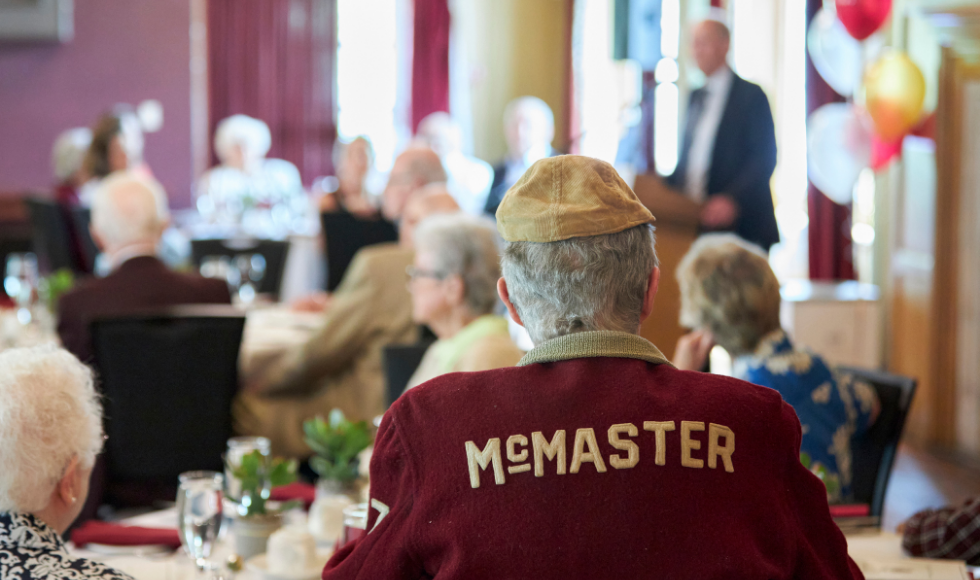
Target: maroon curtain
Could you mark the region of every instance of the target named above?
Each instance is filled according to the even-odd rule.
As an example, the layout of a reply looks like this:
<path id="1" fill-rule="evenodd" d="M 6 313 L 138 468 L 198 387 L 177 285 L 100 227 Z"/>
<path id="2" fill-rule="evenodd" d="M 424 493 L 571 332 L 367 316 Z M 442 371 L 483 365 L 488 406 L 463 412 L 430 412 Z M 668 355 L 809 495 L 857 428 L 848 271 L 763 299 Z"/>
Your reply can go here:
<path id="1" fill-rule="evenodd" d="M 412 129 L 414 134 L 420 121 L 430 114 L 438 111 L 449 112 L 450 91 L 449 76 L 450 18 L 447 0 L 415 0 L 414 11 L 411 106 Z"/>
<path id="2" fill-rule="evenodd" d="M 847 280 L 855 278 L 853 263 L 851 240 L 851 215 L 850 206 L 845 206 L 834 203 L 815 187 L 812 182 L 808 182 L 809 240 L 809 271 L 811 280 Z M 845 102 L 844 98 L 835 92 L 823 79 L 816 70 L 807 52 L 806 61 L 806 94 L 808 115 L 821 106 L 833 102 Z M 807 0 L 807 27 L 823 4 L 822 0 Z"/>
<path id="3" fill-rule="evenodd" d="M 208 0 L 208 39 L 209 123 L 211 136 L 218 122 L 232 114 L 245 114 L 262 120 L 268 124 L 272 135 L 271 157 L 285 159 L 297 165 L 307 185 L 316 177 L 333 174 L 332 149 L 336 134 L 334 93 L 336 44 L 336 0 Z"/>

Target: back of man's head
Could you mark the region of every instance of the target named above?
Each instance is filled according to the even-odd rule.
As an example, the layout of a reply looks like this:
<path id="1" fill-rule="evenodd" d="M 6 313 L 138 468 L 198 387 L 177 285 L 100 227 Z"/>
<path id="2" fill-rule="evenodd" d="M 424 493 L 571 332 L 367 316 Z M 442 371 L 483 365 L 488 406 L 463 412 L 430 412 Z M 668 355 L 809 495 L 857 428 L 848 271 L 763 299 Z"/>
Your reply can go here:
<path id="1" fill-rule="evenodd" d="M 595 159 L 569 155 L 545 159 L 535 163 L 506 195 L 497 213 L 498 229 L 507 243 L 502 256 L 502 270 L 510 300 L 535 344 L 573 332 L 605 330 L 636 333 L 642 321 L 652 273 L 658 264 L 654 248 L 653 217 L 609 164 Z"/>
<path id="2" fill-rule="evenodd" d="M 166 195 L 161 185 L 152 179 L 139 177 L 130 172 L 119 172 L 108 177 L 100 184 L 93 198 L 91 211 L 92 217 L 92 228 L 104 250 L 113 251 L 126 246 L 142 243 L 157 244 L 169 221 L 169 213 Z"/>
<path id="3" fill-rule="evenodd" d="M 390 220 L 396 220 L 401 219 L 406 203 L 411 195 L 421 188 L 429 184 L 447 181 L 447 175 L 439 157 L 433 150 L 427 147 L 411 147 L 400 154 L 396 159 L 383 195 L 382 206 L 382 211 L 385 217 Z"/>

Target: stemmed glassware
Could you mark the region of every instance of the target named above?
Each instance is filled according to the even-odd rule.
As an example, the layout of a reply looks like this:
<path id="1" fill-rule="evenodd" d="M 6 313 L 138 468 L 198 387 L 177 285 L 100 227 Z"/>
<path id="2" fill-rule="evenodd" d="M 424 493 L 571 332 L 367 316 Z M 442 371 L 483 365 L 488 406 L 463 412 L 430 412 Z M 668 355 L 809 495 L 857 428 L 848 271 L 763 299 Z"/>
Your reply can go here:
<path id="1" fill-rule="evenodd" d="M 200 268 L 200 273 L 206 277 L 224 279 L 227 283 L 231 292 L 237 295 L 241 304 L 247 307 L 254 303 L 257 296 L 257 290 L 266 273 L 267 266 L 265 258 L 260 254 L 238 254 L 233 257 L 225 256 L 207 256 L 203 258 Z"/>
<path id="2" fill-rule="evenodd" d="M 213 547 L 218 538 L 221 528 L 223 505 L 223 489 L 224 479 L 221 473 L 210 471 L 193 471 L 180 474 L 177 500 L 178 530 L 184 550 L 195 562 L 200 572 L 211 569 L 208 561 Z"/>
<path id="3" fill-rule="evenodd" d="M 29 324 L 33 318 L 31 308 L 34 302 L 36 288 L 38 281 L 38 270 L 36 256 L 32 253 L 13 253 L 7 257 L 5 278 L 3 282 L 5 293 L 14 300 L 18 307 L 17 320 L 23 325 Z"/>

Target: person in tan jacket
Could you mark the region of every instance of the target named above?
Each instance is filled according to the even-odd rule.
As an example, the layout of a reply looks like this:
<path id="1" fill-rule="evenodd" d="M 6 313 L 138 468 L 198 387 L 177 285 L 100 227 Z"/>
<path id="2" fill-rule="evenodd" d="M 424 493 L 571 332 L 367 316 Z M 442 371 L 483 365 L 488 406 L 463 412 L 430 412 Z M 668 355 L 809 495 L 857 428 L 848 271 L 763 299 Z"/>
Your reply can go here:
<path id="1" fill-rule="evenodd" d="M 424 194 L 425 185 L 445 181 L 445 175 L 438 158 L 430 149 L 408 149 L 396 160 L 385 193 L 386 214 L 401 218 L 399 243 L 380 244 L 363 248 L 356 255 L 336 292 L 326 300 L 322 324 L 302 348 L 285 352 L 245 386 L 234 407 L 235 428 L 240 434 L 269 437 L 274 455 L 303 458 L 312 454 L 305 442 L 302 427 L 303 422 L 318 415 L 326 416 L 333 408 L 340 408 L 351 420 L 370 420 L 384 411 L 384 380 L 381 356 L 386 345 L 412 343 L 418 339 L 418 326 L 413 322 L 410 297 L 405 284 L 405 271 L 412 263 L 411 232 L 413 224 L 431 213 L 458 211 L 458 206 L 445 194 Z"/>

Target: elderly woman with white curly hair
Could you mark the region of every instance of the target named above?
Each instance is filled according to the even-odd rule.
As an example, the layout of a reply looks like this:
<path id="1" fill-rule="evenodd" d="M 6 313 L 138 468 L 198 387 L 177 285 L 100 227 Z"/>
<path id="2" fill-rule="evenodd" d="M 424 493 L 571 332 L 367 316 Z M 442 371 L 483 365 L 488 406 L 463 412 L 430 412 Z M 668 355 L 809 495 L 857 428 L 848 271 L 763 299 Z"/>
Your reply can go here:
<path id="1" fill-rule="evenodd" d="M 196 192 L 198 211 L 210 221 L 230 225 L 243 225 L 257 234 L 268 234 L 270 230 L 288 230 L 293 216 L 306 210 L 306 200 L 299 171 L 293 163 L 280 159 L 266 159 L 271 146 L 271 135 L 268 125 L 261 120 L 239 114 L 226 118 L 218 124 L 214 138 L 214 150 L 221 163 L 204 174 L 199 181 Z"/>
<path id="2" fill-rule="evenodd" d="M 795 347 L 780 325 L 780 285 L 762 249 L 732 234 L 711 234 L 699 239 L 680 263 L 677 273 L 682 296 L 681 325 L 695 330 L 680 339 L 675 354 L 674 364 L 684 370 L 702 370 L 711 347 L 716 343 L 733 355 L 735 377 L 778 391 L 797 413 L 802 426 L 801 461 L 824 481 L 830 502 L 849 500 L 852 470 L 850 452 L 852 439 L 861 434 L 874 422 L 878 408 L 877 396 L 869 386 L 855 381 L 848 375 L 834 371 L 820 356 Z"/>
<path id="3" fill-rule="evenodd" d="M 445 373 L 479 371 L 514 366 L 524 354 L 511 340 L 506 319 L 493 313 L 498 304 L 496 284 L 500 276 L 498 235 L 491 220 L 461 214 L 435 215 L 420 223 L 415 233 L 415 262 L 409 271 L 414 320 L 419 323 L 428 325 L 438 339 L 426 352 L 420 365 L 408 383 L 408 389 Z"/>
<path id="4" fill-rule="evenodd" d="M 68 352 L 51 346 L 10 350 L 0 353 L 0 494 L 0 579 L 16 578 L 20 580 L 98 578 L 106 580 L 132 580 L 129 576 L 96 562 L 69 556 L 61 536 L 82 510 L 89 490 L 89 480 L 95 459 L 103 446 L 102 409 L 94 387 L 92 372 Z"/>

